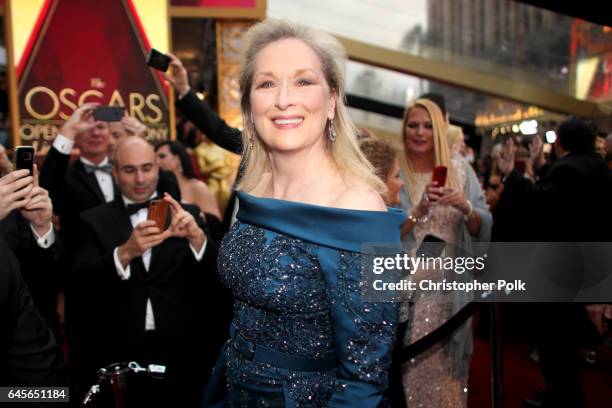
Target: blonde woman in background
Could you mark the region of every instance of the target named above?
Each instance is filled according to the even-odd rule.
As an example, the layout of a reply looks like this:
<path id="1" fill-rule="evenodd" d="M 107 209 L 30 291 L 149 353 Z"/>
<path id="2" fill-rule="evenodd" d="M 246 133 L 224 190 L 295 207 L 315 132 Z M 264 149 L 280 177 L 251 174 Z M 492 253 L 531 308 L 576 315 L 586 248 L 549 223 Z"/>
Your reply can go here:
<path id="1" fill-rule="evenodd" d="M 473 240 L 489 241 L 492 219 L 478 180 L 465 161 L 452 158 L 447 135 L 447 125 L 440 109 L 432 100 L 420 99 L 406 109 L 403 122 L 403 132 L 402 176 L 406 185 L 401 194 L 402 207 L 407 211 L 408 217 L 402 228 L 402 240 L 417 248 L 427 234 L 435 235 L 447 242 L 447 256 L 453 247 L 459 247 L 471 254 Z M 447 338 L 405 364 L 403 378 L 407 404 L 411 407 L 459 407 L 467 405 L 467 385 L 472 343 L 469 321 Z M 469 302 L 469 297 L 457 293 L 415 292 L 413 299 L 414 304 L 404 309 L 402 319 L 408 319 L 408 327 L 405 337 L 405 344 L 412 343 L 443 324 Z M 439 186 L 432 182 L 432 174 L 435 166 L 446 165 L 448 172 L 446 186 Z M 434 271 L 430 278 L 444 280 L 444 271 Z M 419 270 L 413 277 L 419 280 Z"/>

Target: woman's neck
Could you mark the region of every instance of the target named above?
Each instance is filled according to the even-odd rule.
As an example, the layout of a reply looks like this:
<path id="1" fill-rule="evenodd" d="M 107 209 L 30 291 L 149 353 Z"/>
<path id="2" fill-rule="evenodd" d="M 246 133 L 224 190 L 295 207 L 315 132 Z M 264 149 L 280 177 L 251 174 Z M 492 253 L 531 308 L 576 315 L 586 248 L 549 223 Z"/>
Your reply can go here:
<path id="1" fill-rule="evenodd" d="M 434 156 L 432 151 L 431 153 L 417 154 L 411 154 L 408 158 L 411 162 L 414 172 L 419 173 L 428 173 L 433 171 L 434 165 Z"/>
<path id="2" fill-rule="evenodd" d="M 327 187 L 333 184 L 339 177 L 338 169 L 323 148 L 313 148 L 303 151 L 284 153 L 270 153 L 271 173 L 262 194 L 271 198 L 310 202 L 319 202 L 325 198 L 320 196 L 321 191 L 325 191 Z"/>
<path id="3" fill-rule="evenodd" d="M 176 169 L 171 172 L 175 175 L 175 176 L 177 180 L 179 183 L 183 183 L 187 181 L 189 179 L 184 175 L 185 174 L 178 169 Z"/>

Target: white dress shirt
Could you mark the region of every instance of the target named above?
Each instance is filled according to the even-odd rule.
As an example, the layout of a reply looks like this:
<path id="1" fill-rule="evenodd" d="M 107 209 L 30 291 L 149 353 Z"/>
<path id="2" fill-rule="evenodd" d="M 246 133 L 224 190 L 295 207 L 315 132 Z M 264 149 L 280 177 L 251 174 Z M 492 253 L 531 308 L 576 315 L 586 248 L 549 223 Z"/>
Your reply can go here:
<path id="1" fill-rule="evenodd" d="M 49 230 L 44 234 L 40 237 L 34 228 L 30 222 L 30 227 L 32 231 L 37 243 L 40 248 L 46 249 L 53 245 L 56 239 L 54 228 L 52 222 L 49 223 L 50 227 Z"/>
<path id="2" fill-rule="evenodd" d="M 121 280 L 128 280 L 131 276 L 130 265 L 128 264 L 124 269 L 118 257 L 118 246 L 114 250 L 113 255 L 116 269 Z M 147 299 L 145 326 L 145 330 L 155 330 L 155 320 L 152 305 L 150 299 Z M 148 210 L 147 208 L 143 208 L 129 217 L 133 227 L 147 220 Z M 142 258 L 145 269 L 148 273 L 150 264 L 152 249 L 150 248 L 143 253 Z M 190 245 L 189 246 L 196 260 L 199 261 L 202 259 L 206 246 L 206 239 L 199 252 Z M 122 196 L 126 206 L 129 204 L 134 204 L 134 202 L 124 196 Z M 157 193 L 153 193 L 150 199 L 155 197 Z"/>
<path id="3" fill-rule="evenodd" d="M 110 202 L 114 200 L 114 186 L 113 179 L 111 175 L 101 170 L 94 170 L 94 175 L 103 194 L 106 202 Z M 74 142 L 59 133 L 53 143 L 54 148 L 63 154 L 70 155 Z M 78 159 L 83 163 L 93 166 L 97 166 L 90 161 L 82 157 Z M 103 161 L 98 164 L 99 165 L 106 165 L 109 161 L 107 156 Z"/>

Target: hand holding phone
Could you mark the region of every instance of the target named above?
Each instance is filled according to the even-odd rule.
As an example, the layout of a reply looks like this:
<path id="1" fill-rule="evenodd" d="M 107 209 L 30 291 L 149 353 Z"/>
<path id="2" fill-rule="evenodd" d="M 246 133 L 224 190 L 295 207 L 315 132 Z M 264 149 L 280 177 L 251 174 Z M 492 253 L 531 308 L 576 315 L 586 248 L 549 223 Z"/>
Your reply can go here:
<path id="1" fill-rule="evenodd" d="M 146 64 L 151 67 L 163 72 L 167 72 L 171 60 L 168 56 L 152 48 L 149 53 L 146 60 Z"/>
<path id="2" fill-rule="evenodd" d="M 168 213 L 168 202 L 161 200 L 152 200 L 149 204 L 147 218 L 149 220 L 154 220 L 161 233 L 166 229 L 166 224 Z"/>
<path id="3" fill-rule="evenodd" d="M 436 166 L 434 169 L 432 178 L 432 182 L 435 182 L 437 187 L 444 187 L 446 182 L 447 174 L 447 167 L 445 166 Z"/>

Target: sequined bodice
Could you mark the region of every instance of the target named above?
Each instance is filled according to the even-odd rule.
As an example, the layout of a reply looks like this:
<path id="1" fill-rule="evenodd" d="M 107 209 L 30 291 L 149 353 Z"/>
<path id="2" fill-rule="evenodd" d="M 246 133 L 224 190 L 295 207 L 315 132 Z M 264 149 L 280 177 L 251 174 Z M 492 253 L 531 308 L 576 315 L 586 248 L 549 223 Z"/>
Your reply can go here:
<path id="1" fill-rule="evenodd" d="M 293 356 L 315 360 L 327 359 L 337 363 L 335 368 L 316 371 L 282 368 L 247 357 L 230 344 L 225 350 L 228 405 L 234 407 L 344 407 L 360 405 L 375 406 L 382 400 L 387 381 L 398 315 L 398 305 L 391 303 L 367 303 L 362 300 L 360 285 L 361 273 L 361 245 L 363 241 L 398 243 L 400 226 L 406 216 L 400 211 L 379 212 L 335 209 L 279 200 L 257 198 L 244 193 L 238 193 L 240 209 L 237 215 L 238 220 L 222 243 L 218 259 L 219 272 L 222 280 L 234 294 L 234 326 L 243 338 L 255 345 Z"/>
<path id="2" fill-rule="evenodd" d="M 231 289 L 235 297 L 234 316 L 236 325 L 240 332 L 257 343 L 276 350 L 316 358 L 327 355 L 333 354 L 333 346 L 330 313 L 330 303 L 316 253 L 316 245 L 259 228 L 237 222 L 224 241 L 220 251 L 219 263 L 222 281 Z"/>

